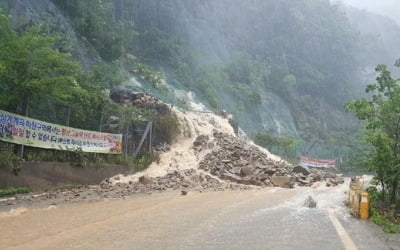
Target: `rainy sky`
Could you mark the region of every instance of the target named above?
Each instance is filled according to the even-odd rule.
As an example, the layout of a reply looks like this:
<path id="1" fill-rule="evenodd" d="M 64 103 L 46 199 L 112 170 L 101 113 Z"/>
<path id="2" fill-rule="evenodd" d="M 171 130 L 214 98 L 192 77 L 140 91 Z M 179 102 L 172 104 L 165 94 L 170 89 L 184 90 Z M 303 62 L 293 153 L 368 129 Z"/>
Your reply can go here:
<path id="1" fill-rule="evenodd" d="M 368 11 L 387 16 L 397 21 L 397 22 L 400 26 L 400 0 L 341 0 L 341 2 L 354 6 L 359 8 L 368 10 Z"/>

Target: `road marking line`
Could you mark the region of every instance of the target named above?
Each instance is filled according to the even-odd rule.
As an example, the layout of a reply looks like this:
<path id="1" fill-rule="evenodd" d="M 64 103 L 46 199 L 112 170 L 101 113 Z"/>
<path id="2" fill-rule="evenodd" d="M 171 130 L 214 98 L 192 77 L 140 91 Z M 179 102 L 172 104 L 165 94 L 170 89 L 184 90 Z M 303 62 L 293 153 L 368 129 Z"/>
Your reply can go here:
<path id="1" fill-rule="evenodd" d="M 336 216 L 333 212 L 329 212 L 329 215 L 328 215 L 338 234 L 346 250 L 357 250 L 357 248 L 355 244 L 346 231 Z"/>

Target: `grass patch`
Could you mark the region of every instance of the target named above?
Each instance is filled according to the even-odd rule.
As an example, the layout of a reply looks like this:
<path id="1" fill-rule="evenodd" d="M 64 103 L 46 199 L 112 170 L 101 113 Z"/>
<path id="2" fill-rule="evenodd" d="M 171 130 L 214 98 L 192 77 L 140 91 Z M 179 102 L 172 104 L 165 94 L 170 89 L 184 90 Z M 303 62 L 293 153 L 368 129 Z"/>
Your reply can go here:
<path id="1" fill-rule="evenodd" d="M 386 211 L 379 211 L 378 209 L 372 208 L 371 211 L 371 221 L 378 225 L 382 228 L 384 232 L 389 233 L 400 233 L 400 218 L 398 212 L 395 208 L 391 208 Z"/>
<path id="2" fill-rule="evenodd" d="M 157 154 L 150 152 L 143 152 L 139 154 L 135 159 L 135 157 L 123 155 L 99 154 L 83 152 L 81 150 L 69 151 L 47 150 L 38 150 L 29 152 L 26 156 L 27 161 L 34 162 L 69 162 L 71 166 L 76 167 L 83 168 L 89 165 L 93 165 L 99 168 L 105 168 L 108 164 L 113 164 L 125 166 L 138 170 L 142 170 L 146 168 L 154 161 L 158 161 L 159 157 Z M 0 161 L 0 168 L 2 165 Z M 0 156 L 0 160 L 2 159 Z"/>
<path id="3" fill-rule="evenodd" d="M 0 197 L 9 196 L 17 194 L 21 194 L 28 193 L 31 191 L 29 188 L 23 187 L 19 187 L 17 188 L 12 188 L 0 189 Z"/>

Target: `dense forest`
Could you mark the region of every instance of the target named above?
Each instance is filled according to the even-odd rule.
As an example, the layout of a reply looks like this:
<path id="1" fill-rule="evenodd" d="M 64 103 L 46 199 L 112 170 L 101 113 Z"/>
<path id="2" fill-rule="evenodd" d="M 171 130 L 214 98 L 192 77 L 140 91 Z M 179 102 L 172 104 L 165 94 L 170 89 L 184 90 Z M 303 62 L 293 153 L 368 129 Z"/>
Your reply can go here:
<path id="1" fill-rule="evenodd" d="M 89 119 L 82 107 L 94 110 L 103 110 L 104 102 L 102 95 L 92 94 L 122 86 L 136 91 L 146 91 L 164 100 L 190 109 L 185 100 L 189 92 L 195 93 L 196 101 L 202 102 L 215 111 L 226 110 L 234 115 L 242 128 L 262 144 L 296 155 L 309 149 L 311 145 L 317 145 L 308 153 L 326 157 L 340 157 L 354 147 L 353 143 L 359 128 L 358 123 L 342 108 L 345 102 L 362 95 L 366 83 L 374 78 L 373 67 L 379 63 L 392 64 L 396 56 L 395 46 L 400 35 L 400 28 L 391 20 L 325 0 L 278 1 L 260 0 L 177 1 L 173 0 L 90 0 L 86 1 L 70 0 L 12 1 L 2 0 L 4 12 L 11 14 L 12 35 L 23 40 L 40 34 L 53 37 L 54 41 L 46 45 L 53 46 L 61 53 L 71 54 L 71 59 L 80 63 L 68 62 L 68 67 L 54 63 L 55 67 L 69 70 L 66 84 L 73 80 L 81 83 L 79 91 L 67 96 L 53 93 L 51 88 L 46 87 L 44 92 L 59 97 L 55 100 L 26 96 L 18 96 L 18 105 L 11 100 L 0 107 L 8 110 L 23 113 L 28 99 L 32 116 L 52 121 L 60 121 L 66 112 L 71 114 L 68 123 L 75 126 L 78 121 Z M 84 128 L 96 129 L 96 122 L 105 112 L 95 113 L 94 121 L 86 121 Z M 40 112 L 44 107 L 54 107 L 50 115 Z M 94 96 L 101 96 L 97 101 L 88 101 Z M 183 98 L 178 94 L 182 92 L 187 94 Z M 78 105 L 80 100 L 88 104 Z M 10 82 L 17 79 L 2 79 Z"/>

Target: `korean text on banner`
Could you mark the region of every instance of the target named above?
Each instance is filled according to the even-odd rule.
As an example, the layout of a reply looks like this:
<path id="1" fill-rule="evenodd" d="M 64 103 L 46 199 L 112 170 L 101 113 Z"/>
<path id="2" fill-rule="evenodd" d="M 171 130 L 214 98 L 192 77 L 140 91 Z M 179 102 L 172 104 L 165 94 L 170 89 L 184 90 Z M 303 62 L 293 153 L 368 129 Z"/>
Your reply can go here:
<path id="1" fill-rule="evenodd" d="M 122 151 L 122 134 L 117 134 L 103 133 L 78 129 L 49 123 L 26 117 L 0 110 L 0 140 L 13 143 L 42 148 L 62 150 L 76 150 L 80 149 L 85 152 L 120 154 Z"/>

